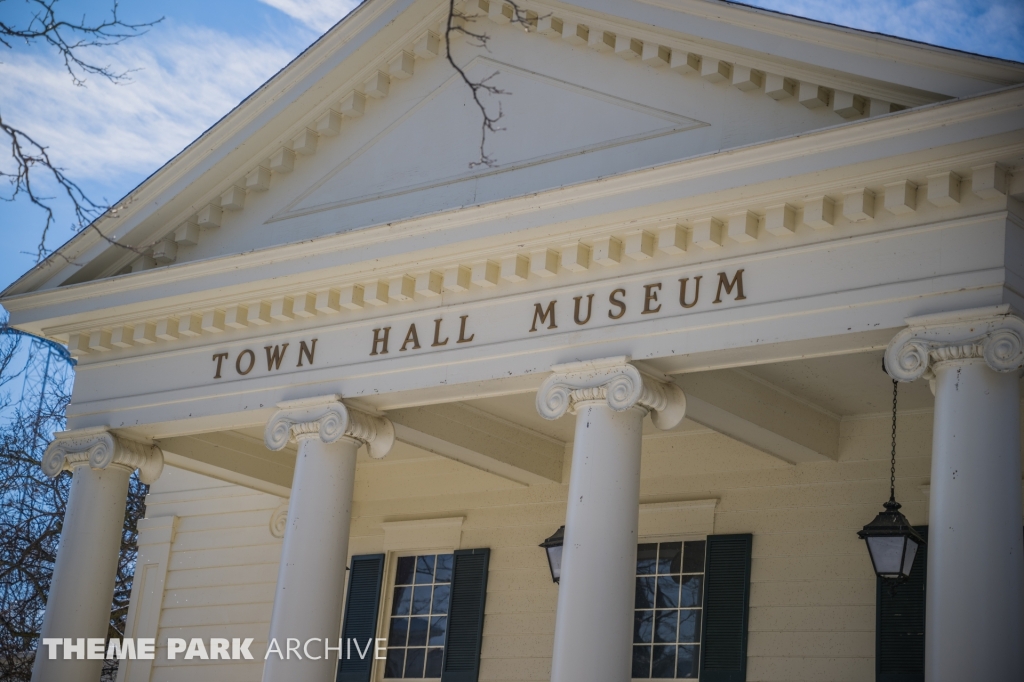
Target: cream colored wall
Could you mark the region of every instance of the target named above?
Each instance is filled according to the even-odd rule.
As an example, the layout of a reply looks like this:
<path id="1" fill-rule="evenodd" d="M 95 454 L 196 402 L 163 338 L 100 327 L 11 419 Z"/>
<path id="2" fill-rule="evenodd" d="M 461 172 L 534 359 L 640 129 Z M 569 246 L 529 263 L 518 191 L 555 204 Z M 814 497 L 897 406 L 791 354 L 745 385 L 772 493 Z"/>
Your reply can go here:
<path id="1" fill-rule="evenodd" d="M 715 498 L 714 533 L 754 533 L 748 671 L 748 680 L 872 681 L 874 673 L 874 579 L 868 555 L 855 533 L 878 512 L 888 493 L 889 421 L 884 417 L 843 420 L 840 461 L 789 465 L 707 430 L 645 438 L 642 472 L 642 503 Z M 526 487 L 436 456 L 359 461 L 350 552 L 354 554 L 384 551 L 384 521 L 464 516 L 460 535 L 449 541 L 465 548 L 492 548 L 480 680 L 548 680 L 557 593 L 538 543 L 563 523 L 567 488 L 560 485 Z M 280 499 L 172 469 L 154 488 L 149 500 L 148 515 L 180 515 L 171 555 L 159 637 L 253 636 L 258 640 L 251 650 L 261 659 L 270 618 L 280 543 L 269 531 L 269 520 Z M 927 499 L 920 487 L 928 482 L 931 413 L 906 414 L 900 420 L 897 495 L 913 524 L 927 523 Z M 152 680 L 260 680 L 260 664 L 157 661 Z"/>
<path id="2" fill-rule="evenodd" d="M 283 500 L 277 497 L 168 466 L 147 497 L 146 517 L 178 516 L 165 583 L 157 636 L 158 648 L 150 679 L 155 682 L 260 680 L 282 542 L 270 532 L 270 517 Z M 255 661 L 190 661 L 165 659 L 167 637 L 200 638 L 223 637 L 252 637 L 256 640 L 251 648 Z M 144 682 L 130 675 L 127 682 Z M 142 599 L 152 599 L 155 595 L 144 595 Z"/>

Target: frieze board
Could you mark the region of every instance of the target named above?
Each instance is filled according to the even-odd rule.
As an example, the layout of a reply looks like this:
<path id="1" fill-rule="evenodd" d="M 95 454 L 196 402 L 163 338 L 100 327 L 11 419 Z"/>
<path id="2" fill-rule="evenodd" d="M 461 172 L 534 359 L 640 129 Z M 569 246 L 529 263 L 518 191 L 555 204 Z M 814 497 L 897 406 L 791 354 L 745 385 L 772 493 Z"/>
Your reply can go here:
<path id="1" fill-rule="evenodd" d="M 296 330 L 276 330 L 258 339 L 235 336 L 145 356 L 103 360 L 82 365 L 76 385 L 75 417 L 112 410 L 136 414 L 147 405 L 164 404 L 163 410 L 207 414 L 206 403 L 238 405 L 238 411 L 257 409 L 269 390 L 274 402 L 296 396 L 291 390 L 335 391 L 352 398 L 543 371 L 553 362 L 623 351 L 642 359 L 724 350 L 753 343 L 773 343 L 897 327 L 921 305 L 976 305 L 1001 291 L 1001 248 L 1006 223 L 993 219 L 922 227 L 883 236 L 851 238 L 840 248 L 828 243 L 793 251 L 634 274 L 600 282 L 578 282 L 453 305 L 404 311 L 369 319 L 342 321 Z M 738 290 L 714 305 L 719 271 L 731 278 L 742 267 L 745 300 L 737 301 Z M 701 301 L 689 310 L 678 305 L 679 279 L 702 277 Z M 972 255 L 938 272 L 929 254 L 961 248 L 973 244 Z M 258 363 L 252 373 L 240 378 L 233 370 L 234 359 L 248 347 Z M 580 325 L 575 322 L 575 298 L 593 294 L 593 318 Z M 265 348 L 290 344 L 279 370 L 267 371 Z M 544 311 L 554 299 L 557 327 L 539 324 L 530 332 L 538 303 Z M 388 352 L 372 356 L 373 330 L 391 326 Z M 645 284 L 662 283 L 656 304 L 663 308 L 644 315 Z M 626 289 L 627 314 L 616 321 L 607 315 L 618 312 L 609 297 L 618 288 Z M 297 367 L 299 344 L 317 339 L 313 364 Z M 399 350 L 411 324 L 416 324 L 420 349 Z M 231 371 L 214 380 L 215 354 L 226 352 Z M 431 347 L 435 319 L 443 319 L 440 339 L 450 339 L 444 347 Z M 467 316 L 466 343 L 457 344 L 461 316 Z M 138 394 L 132 398 L 122 397 L 126 386 Z"/>

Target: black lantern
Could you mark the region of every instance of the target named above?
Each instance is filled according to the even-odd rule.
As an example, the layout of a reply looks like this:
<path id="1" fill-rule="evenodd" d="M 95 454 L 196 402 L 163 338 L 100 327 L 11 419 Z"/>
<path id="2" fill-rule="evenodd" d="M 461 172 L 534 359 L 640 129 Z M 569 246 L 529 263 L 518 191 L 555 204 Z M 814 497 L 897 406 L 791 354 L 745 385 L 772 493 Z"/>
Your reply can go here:
<path id="1" fill-rule="evenodd" d="M 901 505 L 894 500 L 896 412 L 898 382 L 893 380 L 892 452 L 891 459 L 890 498 L 884 505 L 885 510 L 879 513 L 874 520 L 858 532 L 858 536 L 866 541 L 876 574 L 891 584 L 893 588 L 907 579 L 910 574 L 918 549 L 925 544 L 923 540 L 900 511 Z"/>
<path id="2" fill-rule="evenodd" d="M 563 544 L 564 540 L 564 526 L 561 526 L 556 532 L 542 542 L 539 546 L 545 549 L 552 577 L 554 583 L 560 583 L 560 576 Z"/>

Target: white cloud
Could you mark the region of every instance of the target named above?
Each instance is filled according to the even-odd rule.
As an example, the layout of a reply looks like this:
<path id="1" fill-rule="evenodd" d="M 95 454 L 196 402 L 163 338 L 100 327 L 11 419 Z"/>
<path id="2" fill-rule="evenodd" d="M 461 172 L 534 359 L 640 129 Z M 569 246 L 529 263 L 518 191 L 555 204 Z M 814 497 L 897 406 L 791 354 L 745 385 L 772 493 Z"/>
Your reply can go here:
<path id="1" fill-rule="evenodd" d="M 870 3 L 859 0 L 740 0 L 747 4 L 845 26 L 897 36 L 965 51 L 1024 62 L 1024 3 L 1019 0 L 876 0 Z"/>
<path id="2" fill-rule="evenodd" d="M 324 32 L 343 18 L 360 3 L 360 0 L 258 0 L 262 3 L 275 8 L 320 33 Z"/>
<path id="3" fill-rule="evenodd" d="M 232 36 L 202 27 L 164 25 L 168 27 L 103 51 L 97 57 L 114 69 L 137 69 L 130 84 L 116 85 L 96 76 L 89 79 L 86 87 L 75 87 L 59 62 L 40 54 L 10 54 L 0 67 L 0 104 L 5 121 L 22 129 L 50 148 L 51 158 L 75 179 L 91 178 L 103 181 L 126 173 L 145 176 L 174 156 L 294 57 L 292 52 L 281 47 Z"/>

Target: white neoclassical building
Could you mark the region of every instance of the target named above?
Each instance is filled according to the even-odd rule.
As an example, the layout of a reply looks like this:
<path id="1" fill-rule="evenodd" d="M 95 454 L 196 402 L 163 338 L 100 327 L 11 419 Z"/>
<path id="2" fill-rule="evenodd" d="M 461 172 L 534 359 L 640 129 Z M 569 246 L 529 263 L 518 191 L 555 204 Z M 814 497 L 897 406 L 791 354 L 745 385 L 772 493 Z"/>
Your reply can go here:
<path id="1" fill-rule="evenodd" d="M 1021 467 L 1021 369 L 1024 364 L 1024 66 L 711 0 L 528 0 L 528 31 L 501 0 L 459 2 L 490 49 L 456 39 L 452 53 L 472 81 L 492 76 L 504 117 L 486 143 L 493 165 L 479 165 L 480 116 L 461 77 L 444 58 L 447 1 L 368 0 L 88 229 L 1 295 L 16 327 L 67 343 L 79 361 L 67 432 L 58 434 L 41 463 L 49 475 L 72 471 L 71 495 L 42 635 L 59 643 L 35 665 L 38 682 L 95 681 L 100 661 L 77 658 L 78 639 L 105 637 L 128 476 L 136 468 L 150 484 L 126 635 L 154 641 L 155 657 L 122 660 L 118 680 L 314 682 L 386 680 L 612 682 L 640 679 L 883 681 L 1021 680 L 1024 675 L 1024 580 Z M 895 490 L 908 520 L 925 537 L 907 581 L 894 593 L 879 582 L 858 531 L 881 510 L 890 486 L 893 379 L 899 379 Z M 563 525 L 559 584 L 540 544 Z"/>

